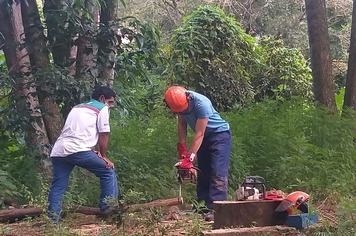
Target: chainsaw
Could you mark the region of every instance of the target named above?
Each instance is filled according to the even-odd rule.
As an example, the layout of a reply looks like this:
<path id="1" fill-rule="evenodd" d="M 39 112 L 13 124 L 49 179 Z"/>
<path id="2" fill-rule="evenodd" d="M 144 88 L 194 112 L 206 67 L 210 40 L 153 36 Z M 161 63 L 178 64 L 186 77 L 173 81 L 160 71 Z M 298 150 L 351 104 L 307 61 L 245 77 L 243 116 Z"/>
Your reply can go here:
<path id="1" fill-rule="evenodd" d="M 265 181 L 263 177 L 257 176 L 247 176 L 242 183 L 238 188 L 235 193 L 235 199 L 239 201 L 242 200 L 257 200 L 261 198 L 264 199 L 266 196 L 266 192 Z M 262 196 L 260 197 L 261 194 Z"/>
<path id="2" fill-rule="evenodd" d="M 197 180 L 197 176 L 198 168 L 194 167 L 189 169 L 177 167 L 177 173 L 176 175 L 178 184 L 179 184 L 178 196 L 181 200 L 183 203 L 182 190 L 182 185 L 184 184 L 191 183 L 196 184 Z"/>

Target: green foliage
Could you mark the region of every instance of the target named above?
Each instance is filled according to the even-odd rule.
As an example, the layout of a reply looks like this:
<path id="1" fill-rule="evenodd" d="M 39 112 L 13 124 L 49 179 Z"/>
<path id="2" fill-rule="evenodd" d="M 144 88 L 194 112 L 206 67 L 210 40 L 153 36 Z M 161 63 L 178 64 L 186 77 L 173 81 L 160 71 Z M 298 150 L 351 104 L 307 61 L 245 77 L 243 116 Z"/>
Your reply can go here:
<path id="1" fill-rule="evenodd" d="M 182 27 L 177 30 L 173 38 L 172 49 L 172 66 L 176 83 L 188 85 L 197 91 L 208 96 L 217 108 L 221 111 L 246 105 L 253 101 L 260 101 L 266 98 L 281 99 L 289 99 L 294 96 L 300 96 L 311 98 L 311 72 L 305 59 L 299 50 L 285 48 L 282 41 L 269 38 L 264 38 L 257 40 L 246 33 L 234 18 L 226 16 L 220 8 L 205 6 L 199 8 L 186 18 Z"/>
<path id="2" fill-rule="evenodd" d="M 21 152 L 18 144 L 16 144 L 16 140 L 12 139 L 4 132 L 0 130 L 0 190 L 0 208 L 4 207 L 4 202 L 3 204 L 4 199 L 20 198 L 21 194 L 20 193 L 23 189 L 23 185 L 21 185 L 21 182 L 13 172 L 12 174 L 12 167 L 14 163 L 11 163 L 12 158 L 14 158 L 19 155 Z"/>
<path id="3" fill-rule="evenodd" d="M 289 99 L 296 96 L 301 96 L 307 98 L 312 98 L 311 82 L 312 80 L 311 71 L 304 57 L 298 49 L 291 49 L 284 47 L 282 40 L 276 40 L 269 38 L 262 38 L 259 42 L 261 49 L 263 64 L 260 69 L 260 74 L 253 79 L 252 83 L 255 90 L 255 100 L 260 101 L 266 98 Z"/>
<path id="4" fill-rule="evenodd" d="M 4 200 L 7 198 L 12 198 L 20 195 L 20 194 L 17 190 L 16 182 L 6 171 L 0 170 L 0 210 L 3 206 L 4 208 Z"/>
<path id="5" fill-rule="evenodd" d="M 344 87 L 342 88 L 341 88 L 335 96 L 336 103 L 338 110 L 339 111 L 341 112 L 343 108 L 344 97 L 345 93 L 345 87 Z"/>
<path id="6" fill-rule="evenodd" d="M 255 52 L 255 39 L 243 32 L 244 31 L 234 18 L 227 16 L 220 8 L 209 6 L 201 6 L 185 19 L 182 27 L 178 28 L 172 42 L 172 65 L 176 78 L 175 82 L 185 84 L 191 86 L 197 91 L 206 95 L 211 98 L 215 106 L 220 110 L 225 110 L 239 104 L 242 105 L 248 103 L 253 97 L 253 91 L 249 81 L 251 75 L 252 67 L 258 62 L 258 56 Z"/>
<path id="7" fill-rule="evenodd" d="M 144 201 L 155 199 L 165 196 L 176 196 L 178 187 L 176 182 L 174 165 L 177 159 L 176 155 L 176 144 L 175 123 L 173 119 L 166 117 L 165 112 L 157 110 L 148 121 L 137 119 L 130 119 L 127 124 L 120 127 L 112 128 L 110 144 L 110 153 L 109 157 L 114 160 L 119 176 L 119 180 L 123 194 L 128 194 L 127 201 L 130 201 L 129 196 Z"/>
<path id="8" fill-rule="evenodd" d="M 119 54 L 116 61 L 116 80 L 114 85 L 116 90 L 119 91 L 119 103 L 121 116 L 129 115 L 140 115 L 144 116 L 150 113 L 156 106 L 160 102 L 165 84 L 159 77 L 163 63 L 159 47 L 160 39 L 160 33 L 158 29 L 152 25 L 140 22 L 135 19 L 129 18 L 127 21 L 128 26 L 122 30 L 125 37 L 132 40 L 131 42 L 120 46 Z"/>
<path id="9" fill-rule="evenodd" d="M 356 221 L 355 217 L 356 213 L 356 202 L 355 195 L 351 196 L 346 196 L 342 197 L 340 202 L 341 202 L 337 210 L 337 212 L 339 219 L 339 224 L 337 230 L 337 235 L 355 235 L 356 233 Z"/>

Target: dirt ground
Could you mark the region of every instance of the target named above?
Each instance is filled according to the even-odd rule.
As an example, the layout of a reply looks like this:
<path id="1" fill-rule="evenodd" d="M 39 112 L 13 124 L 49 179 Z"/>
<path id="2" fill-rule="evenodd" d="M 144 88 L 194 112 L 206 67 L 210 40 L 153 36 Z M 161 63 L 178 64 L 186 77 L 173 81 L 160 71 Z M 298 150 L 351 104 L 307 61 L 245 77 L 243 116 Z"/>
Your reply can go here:
<path id="1" fill-rule="evenodd" d="M 155 209 L 137 213 L 130 213 L 124 214 L 123 218 L 119 219 L 114 217 L 107 219 L 103 219 L 99 217 L 80 214 L 71 214 L 64 218 L 60 224 L 56 225 L 51 224 L 45 216 L 43 216 L 33 219 L 29 219 L 9 224 L 0 224 L 0 236 L 25 236 L 60 235 L 91 235 L 95 236 L 114 235 L 169 235 L 173 236 L 178 235 L 199 235 L 201 231 L 206 230 L 211 228 L 212 222 L 208 222 L 204 221 L 201 215 L 185 211 L 181 211 L 176 207 L 172 207 L 167 209 Z"/>
<path id="2" fill-rule="evenodd" d="M 201 235 L 201 232 L 212 229 L 212 222 L 205 222 L 201 215 L 185 210 L 180 209 L 177 207 L 172 207 L 168 208 L 153 209 L 132 213 L 126 213 L 121 217 L 113 217 L 105 219 L 99 217 L 86 215 L 75 213 L 71 213 L 66 216 L 60 224 L 54 225 L 49 222 L 45 215 L 32 219 L 28 219 L 9 224 L 0 223 L 0 236 L 28 236 L 57 235 L 90 235 L 97 236 L 116 235 L 120 236 L 129 235 L 167 235 L 171 236 L 186 235 Z M 336 216 L 333 205 L 336 204 L 329 199 L 320 203 L 315 207 L 318 212 L 320 221 L 322 223 L 336 224 Z"/>

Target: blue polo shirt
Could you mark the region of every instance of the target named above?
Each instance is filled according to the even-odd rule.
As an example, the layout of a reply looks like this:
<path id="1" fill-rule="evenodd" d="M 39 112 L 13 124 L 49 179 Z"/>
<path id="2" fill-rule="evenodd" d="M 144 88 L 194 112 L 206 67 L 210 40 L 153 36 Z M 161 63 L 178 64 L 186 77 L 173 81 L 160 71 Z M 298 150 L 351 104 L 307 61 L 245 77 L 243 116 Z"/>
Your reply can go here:
<path id="1" fill-rule="evenodd" d="M 189 126 L 195 131 L 195 127 L 197 119 L 208 118 L 208 122 L 207 127 L 205 133 L 207 135 L 214 133 L 220 133 L 218 132 L 228 131 L 230 128 L 228 123 L 220 117 L 219 113 L 214 109 L 210 100 L 205 96 L 198 93 L 192 91 L 188 91 L 189 95 L 189 106 L 187 111 L 180 113 Z"/>

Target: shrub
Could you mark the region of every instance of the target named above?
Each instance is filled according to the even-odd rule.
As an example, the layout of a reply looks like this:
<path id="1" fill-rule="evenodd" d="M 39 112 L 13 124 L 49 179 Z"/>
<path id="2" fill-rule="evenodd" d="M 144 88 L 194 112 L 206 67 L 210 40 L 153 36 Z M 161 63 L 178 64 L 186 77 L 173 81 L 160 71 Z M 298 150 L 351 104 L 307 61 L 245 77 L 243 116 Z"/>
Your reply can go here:
<path id="1" fill-rule="evenodd" d="M 254 101 L 260 101 L 266 98 L 281 99 L 289 99 L 295 96 L 303 96 L 311 99 L 311 72 L 307 62 L 299 50 L 286 48 L 281 41 L 269 38 L 256 39 L 245 33 L 240 24 L 233 18 L 228 16 L 219 8 L 211 6 L 203 6 L 194 11 L 191 15 L 185 18 L 183 25 L 177 30 L 173 37 L 171 53 L 174 82 L 188 86 L 210 98 L 219 111 L 227 111 L 233 108 L 244 106 Z"/>
<path id="2" fill-rule="evenodd" d="M 258 75 L 251 80 L 255 91 L 255 100 L 260 101 L 265 98 L 282 99 L 289 99 L 293 97 L 299 96 L 311 99 L 312 95 L 311 83 L 312 79 L 311 70 L 307 62 L 301 52 L 297 49 L 291 49 L 284 46 L 282 41 L 269 38 L 262 38 L 259 42 L 261 49 L 262 58 L 263 62 Z"/>
<path id="3" fill-rule="evenodd" d="M 226 110 L 231 108 L 238 104 L 242 105 L 248 103 L 253 97 L 253 91 L 249 81 L 251 77 L 251 67 L 257 63 L 258 59 L 258 55 L 254 52 L 255 42 L 254 38 L 246 34 L 238 22 L 233 18 L 228 16 L 219 8 L 211 6 L 203 6 L 195 10 L 192 14 L 185 18 L 183 25 L 177 29 L 172 42 L 172 62 L 174 74 L 176 78 L 175 82 L 188 85 L 195 89 L 196 91 L 208 96 L 219 110 Z"/>

